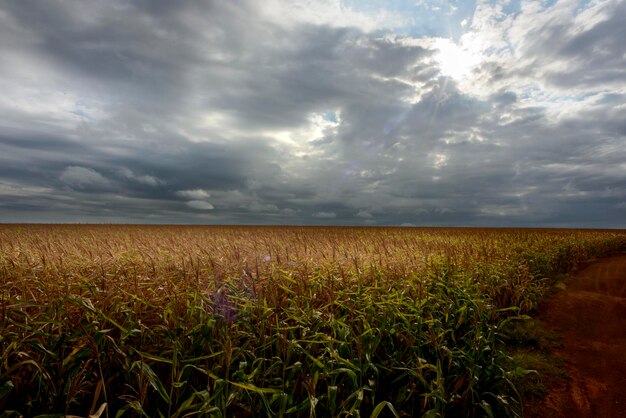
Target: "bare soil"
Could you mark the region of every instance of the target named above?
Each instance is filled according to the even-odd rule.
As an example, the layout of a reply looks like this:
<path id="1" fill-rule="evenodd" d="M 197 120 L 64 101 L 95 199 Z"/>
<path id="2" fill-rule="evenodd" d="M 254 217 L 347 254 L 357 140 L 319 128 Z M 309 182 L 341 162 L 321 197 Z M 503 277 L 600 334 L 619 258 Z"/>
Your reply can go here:
<path id="1" fill-rule="evenodd" d="M 562 338 L 562 342 L 553 354 L 563 359 L 569 379 L 552 384 L 543 400 L 526 407 L 526 417 L 557 417 L 626 417 L 626 253 L 590 263 L 566 282 L 566 290 L 560 292 L 541 305 L 538 319 L 547 330 L 558 333 Z"/>

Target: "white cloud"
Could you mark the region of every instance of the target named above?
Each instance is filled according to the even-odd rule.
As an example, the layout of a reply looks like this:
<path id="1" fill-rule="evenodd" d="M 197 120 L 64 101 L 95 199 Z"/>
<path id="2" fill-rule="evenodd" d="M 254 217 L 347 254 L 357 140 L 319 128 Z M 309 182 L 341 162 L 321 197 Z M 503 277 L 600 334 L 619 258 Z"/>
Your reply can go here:
<path id="1" fill-rule="evenodd" d="M 176 192 L 177 196 L 191 200 L 187 201 L 186 205 L 192 208 L 200 210 L 211 210 L 215 208 L 207 199 L 211 196 L 206 190 L 200 189 L 192 189 L 190 190 L 181 190 Z"/>
<path id="2" fill-rule="evenodd" d="M 214 209 L 214 206 L 210 203 L 206 201 L 200 200 L 192 200 L 187 202 L 186 201 L 186 205 L 192 208 L 202 210 L 210 210 Z"/>
<path id="3" fill-rule="evenodd" d="M 201 189 L 194 189 L 192 190 L 181 190 L 176 192 L 176 195 L 180 197 L 196 200 L 200 200 L 209 198 L 210 194 L 205 190 Z"/>
<path id="4" fill-rule="evenodd" d="M 119 170 L 119 174 L 123 177 L 138 183 L 154 187 L 160 185 L 164 183 L 163 181 L 153 176 L 147 175 L 136 175 L 133 171 L 129 169 L 124 167 Z"/>
<path id="5" fill-rule="evenodd" d="M 358 28 L 366 32 L 383 29 L 391 29 L 409 26 L 411 21 L 410 17 L 382 7 L 374 10 L 358 10 L 345 4 L 340 0 L 318 0 L 313 2 L 305 0 L 294 0 L 287 2 L 279 0 L 265 0 L 263 4 L 262 12 L 265 17 L 276 23 L 292 27 L 300 24 L 326 25 L 336 27 L 349 27 Z"/>
<path id="6" fill-rule="evenodd" d="M 546 96 L 557 96 L 594 93 L 606 90 L 624 90 L 626 58 L 623 42 L 618 41 L 617 31 L 626 24 L 626 3 L 619 1 L 585 2 L 571 1 L 558 1 L 548 7 L 540 2 L 522 2 L 521 11 L 516 14 L 505 14 L 502 4 L 479 3 L 474 14 L 470 30 L 460 38 L 460 46 L 481 58 L 473 77 L 460 86 L 465 92 L 482 97 L 507 89 L 524 93 L 527 99 L 541 101 Z M 551 105 L 560 106 L 560 98 Z"/>
<path id="7" fill-rule="evenodd" d="M 79 166 L 67 166 L 60 175 L 60 180 L 64 183 L 73 188 L 84 188 L 93 186 L 100 187 L 106 186 L 110 184 L 109 180 L 105 178 L 102 174 L 93 169 Z"/>
<path id="8" fill-rule="evenodd" d="M 429 154 L 429 156 L 435 169 L 441 169 L 447 165 L 449 160 L 449 156 L 443 153 L 431 153 L 433 154 Z"/>
<path id="9" fill-rule="evenodd" d="M 23 187 L 18 185 L 0 182 L 0 196 L 7 196 L 24 197 L 40 195 L 46 195 L 54 192 L 54 189 L 46 187 Z"/>

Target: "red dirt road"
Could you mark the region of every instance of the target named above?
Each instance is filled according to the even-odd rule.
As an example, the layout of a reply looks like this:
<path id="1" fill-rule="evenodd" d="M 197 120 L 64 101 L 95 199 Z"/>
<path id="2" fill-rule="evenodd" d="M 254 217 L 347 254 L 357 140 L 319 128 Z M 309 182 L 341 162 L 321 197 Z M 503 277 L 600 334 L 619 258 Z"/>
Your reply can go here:
<path id="1" fill-rule="evenodd" d="M 531 405 L 527 410 L 529 416 L 562 417 L 626 417 L 626 254 L 603 259 L 592 263 L 576 273 L 566 284 L 567 288 L 553 297 L 541 307 L 539 319 L 548 330 L 553 330 L 562 336 L 562 346 L 553 353 L 563 359 L 570 377 L 568 382 L 560 387 L 550 388 L 548 394 L 540 405 Z"/>

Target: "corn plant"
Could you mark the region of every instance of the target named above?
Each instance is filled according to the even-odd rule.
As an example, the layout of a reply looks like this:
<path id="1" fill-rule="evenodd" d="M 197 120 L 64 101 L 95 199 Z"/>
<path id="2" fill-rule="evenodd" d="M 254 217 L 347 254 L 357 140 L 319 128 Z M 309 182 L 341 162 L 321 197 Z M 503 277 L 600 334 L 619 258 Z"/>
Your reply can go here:
<path id="1" fill-rule="evenodd" d="M 525 320 L 549 287 L 554 276 L 573 269 L 586 260 L 626 250 L 626 234 L 622 231 L 484 229 L 128 226 L 90 226 L 0 225 L 0 410 L 3 416 L 57 416 L 140 417 L 167 416 L 250 417 L 254 416 L 283 417 L 522 416 L 521 399 L 513 382 L 528 371 L 512 367 L 502 336 L 514 321 Z"/>

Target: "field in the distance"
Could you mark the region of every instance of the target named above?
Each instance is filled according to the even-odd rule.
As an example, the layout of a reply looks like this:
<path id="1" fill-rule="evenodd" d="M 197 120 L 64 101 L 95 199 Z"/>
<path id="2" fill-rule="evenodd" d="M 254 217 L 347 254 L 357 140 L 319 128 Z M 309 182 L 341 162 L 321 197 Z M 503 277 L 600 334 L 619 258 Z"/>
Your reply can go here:
<path id="1" fill-rule="evenodd" d="M 0 225 L 0 412 L 7 416 L 33 416 L 44 413 L 107 416 L 408 416 L 516 416 L 522 411 L 515 383 L 523 373 L 506 351 L 507 328 L 535 307 L 557 274 L 573 269 L 580 262 L 626 249 L 626 231 L 438 228 L 365 228 L 52 225 Z"/>

